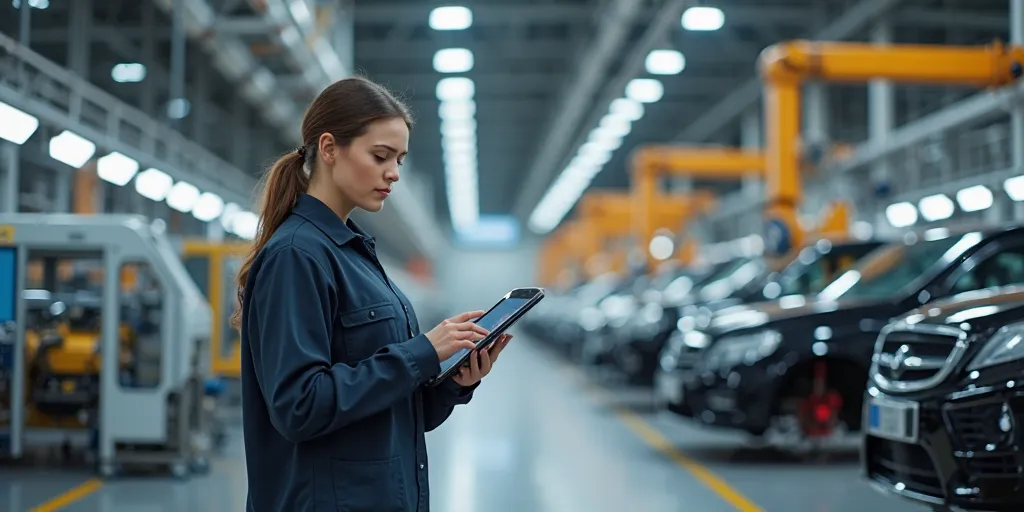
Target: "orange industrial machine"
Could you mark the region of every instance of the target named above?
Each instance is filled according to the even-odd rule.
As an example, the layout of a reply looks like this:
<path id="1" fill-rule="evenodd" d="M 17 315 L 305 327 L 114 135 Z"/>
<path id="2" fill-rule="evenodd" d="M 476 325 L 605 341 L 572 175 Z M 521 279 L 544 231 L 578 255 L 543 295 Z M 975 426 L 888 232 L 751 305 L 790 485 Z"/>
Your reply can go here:
<path id="1" fill-rule="evenodd" d="M 797 148 L 801 114 L 800 92 L 802 84 L 809 79 L 838 82 L 864 82 L 876 79 L 883 79 L 906 83 L 947 84 L 987 87 L 1006 85 L 1018 79 L 1024 70 L 1024 48 L 999 44 L 975 47 L 928 45 L 882 45 L 855 43 L 794 41 L 777 44 L 765 49 L 759 59 L 759 69 L 765 84 L 765 130 L 766 134 L 765 171 L 767 194 L 766 228 L 767 250 L 770 254 L 786 253 L 803 243 L 797 220 L 797 210 L 801 195 L 800 167 L 801 157 Z"/>
<path id="2" fill-rule="evenodd" d="M 765 157 L 761 151 L 721 147 L 698 147 L 654 145 L 638 148 L 632 156 L 632 205 L 634 228 L 639 243 L 646 247 L 654 237 L 657 230 L 667 226 L 659 221 L 657 207 L 671 197 L 661 192 L 659 186 L 660 178 L 664 175 L 683 176 L 719 180 L 738 180 L 748 176 L 762 177 L 765 169 Z M 653 265 L 653 256 L 648 253 L 648 261 Z"/>
<path id="3" fill-rule="evenodd" d="M 612 237 L 622 237 L 632 234 L 635 246 L 642 248 L 644 253 L 649 255 L 648 246 L 657 228 L 666 228 L 672 231 L 676 231 L 694 216 L 713 207 L 716 199 L 708 192 L 699 192 L 683 195 L 655 195 L 649 204 L 645 204 L 643 213 L 650 216 L 651 224 L 656 227 L 650 232 L 645 231 L 647 224 L 636 222 L 635 199 L 634 194 L 617 192 L 589 192 L 581 199 L 579 209 L 580 217 L 597 231 L 597 236 Z M 612 254 L 612 270 L 619 271 L 626 270 L 627 258 L 626 247 L 620 244 Z M 691 244 L 684 244 L 675 254 L 682 264 L 689 263 L 694 251 Z M 653 265 L 658 264 L 649 257 L 649 269 L 654 270 Z"/>

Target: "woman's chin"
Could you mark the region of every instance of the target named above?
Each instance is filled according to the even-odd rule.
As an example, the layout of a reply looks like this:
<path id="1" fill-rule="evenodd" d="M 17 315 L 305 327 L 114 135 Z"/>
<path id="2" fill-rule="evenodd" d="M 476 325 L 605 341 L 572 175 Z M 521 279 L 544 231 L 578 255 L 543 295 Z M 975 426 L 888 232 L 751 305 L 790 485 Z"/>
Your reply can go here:
<path id="1" fill-rule="evenodd" d="M 378 212 L 382 210 L 384 206 L 384 200 L 371 200 L 362 206 L 362 210 L 363 209 L 369 212 L 374 212 L 374 213 Z"/>

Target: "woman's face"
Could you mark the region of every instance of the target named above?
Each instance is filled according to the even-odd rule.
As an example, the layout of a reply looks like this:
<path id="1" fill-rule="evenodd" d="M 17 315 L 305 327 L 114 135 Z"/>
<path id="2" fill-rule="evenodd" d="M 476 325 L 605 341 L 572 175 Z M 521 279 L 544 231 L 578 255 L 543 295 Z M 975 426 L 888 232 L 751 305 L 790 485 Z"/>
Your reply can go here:
<path id="1" fill-rule="evenodd" d="M 409 128 L 401 117 L 375 121 L 368 128 L 365 134 L 353 140 L 349 147 L 337 147 L 329 166 L 332 180 L 342 196 L 349 205 L 373 212 L 381 211 L 385 200 L 392 191 L 392 185 L 399 180 L 399 167 L 408 152 Z"/>

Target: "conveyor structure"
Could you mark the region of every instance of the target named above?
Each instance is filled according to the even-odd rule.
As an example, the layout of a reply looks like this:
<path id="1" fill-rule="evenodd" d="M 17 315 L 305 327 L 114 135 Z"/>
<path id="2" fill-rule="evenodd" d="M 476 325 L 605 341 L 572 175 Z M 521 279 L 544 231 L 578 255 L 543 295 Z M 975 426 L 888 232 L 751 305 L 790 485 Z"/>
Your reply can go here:
<path id="1" fill-rule="evenodd" d="M 61 443 L 68 448 L 74 439 L 89 446 L 102 476 L 112 476 L 128 466 L 167 466 L 177 478 L 206 469 L 211 426 L 204 388 L 210 373 L 207 344 L 211 337 L 211 309 L 163 232 L 138 215 L 0 214 L 0 274 L 13 279 L 0 279 L 0 323 L 14 343 L 0 344 L 5 349 L 0 360 L 7 445 L 4 449 L 16 458 L 26 455 L 31 445 Z"/>

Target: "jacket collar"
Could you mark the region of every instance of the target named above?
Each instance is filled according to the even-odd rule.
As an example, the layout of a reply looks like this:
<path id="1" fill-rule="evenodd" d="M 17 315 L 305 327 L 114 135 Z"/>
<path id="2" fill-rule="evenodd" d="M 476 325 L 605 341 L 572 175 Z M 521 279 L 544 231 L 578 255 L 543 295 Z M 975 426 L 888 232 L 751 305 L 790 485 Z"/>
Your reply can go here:
<path id="1" fill-rule="evenodd" d="M 347 222 L 343 222 L 328 206 L 316 198 L 308 194 L 301 194 L 298 199 L 292 211 L 307 220 L 328 236 L 336 244 L 340 246 L 358 238 L 373 244 L 374 239 L 358 226 L 350 217 Z"/>

